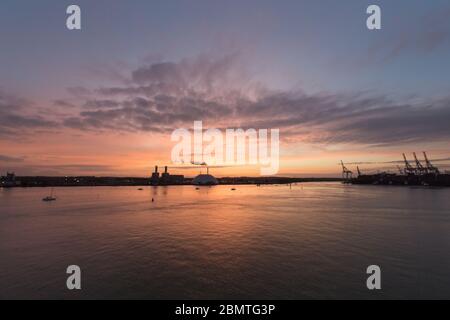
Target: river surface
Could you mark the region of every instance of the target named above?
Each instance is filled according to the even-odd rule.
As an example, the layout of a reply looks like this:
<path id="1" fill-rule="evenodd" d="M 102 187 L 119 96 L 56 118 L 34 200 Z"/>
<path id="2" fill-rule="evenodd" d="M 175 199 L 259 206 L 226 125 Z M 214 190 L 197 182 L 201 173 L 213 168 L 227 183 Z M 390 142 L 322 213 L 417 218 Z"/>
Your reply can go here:
<path id="1" fill-rule="evenodd" d="M 344 185 L 337 183 L 304 183 L 290 186 L 234 186 L 201 187 L 198 191 L 192 186 L 144 187 L 141 191 L 134 187 L 83 187 L 54 189 L 58 201 L 46 203 L 40 200 L 51 191 L 45 188 L 0 189 L 0 298 L 83 299 L 111 298 L 139 299 L 389 299 L 450 298 L 450 189 Z M 70 265 L 80 265 L 82 290 L 69 291 L 66 287 L 66 268 Z M 366 288 L 366 267 L 377 264 L 381 269 L 381 291 L 371 291 Z"/>

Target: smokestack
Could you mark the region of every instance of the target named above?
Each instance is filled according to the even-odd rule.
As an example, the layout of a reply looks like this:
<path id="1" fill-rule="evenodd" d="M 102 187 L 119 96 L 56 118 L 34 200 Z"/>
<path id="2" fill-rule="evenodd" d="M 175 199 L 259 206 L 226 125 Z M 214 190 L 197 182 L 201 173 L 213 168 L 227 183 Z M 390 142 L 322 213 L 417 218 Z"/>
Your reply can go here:
<path id="1" fill-rule="evenodd" d="M 158 166 L 155 166 L 155 173 L 158 173 Z"/>
<path id="2" fill-rule="evenodd" d="M 165 173 L 169 172 L 168 171 L 168 166 L 165 166 Z"/>

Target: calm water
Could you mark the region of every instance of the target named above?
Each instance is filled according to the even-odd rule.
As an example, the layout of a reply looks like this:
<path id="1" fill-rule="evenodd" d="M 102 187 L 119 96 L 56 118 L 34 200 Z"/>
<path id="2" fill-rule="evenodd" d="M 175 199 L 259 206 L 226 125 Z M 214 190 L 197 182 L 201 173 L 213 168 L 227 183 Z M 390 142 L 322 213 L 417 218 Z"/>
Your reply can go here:
<path id="1" fill-rule="evenodd" d="M 310 183 L 296 186 L 237 186 L 233 192 L 230 186 L 219 186 L 197 190 L 193 186 L 147 187 L 141 192 L 134 187 L 60 188 L 55 189 L 58 201 L 44 204 L 40 199 L 49 193 L 49 189 L 36 188 L 0 190 L 0 298 L 90 298 L 207 299 L 227 298 L 244 299 L 364 298 L 450 298 L 450 189 L 436 189 L 370 186 L 349 186 L 336 183 Z M 65 289 L 67 265 L 78 264 L 82 270 L 82 291 L 74 292 Z M 382 270 L 382 292 L 366 290 L 366 266 L 378 264 Z"/>

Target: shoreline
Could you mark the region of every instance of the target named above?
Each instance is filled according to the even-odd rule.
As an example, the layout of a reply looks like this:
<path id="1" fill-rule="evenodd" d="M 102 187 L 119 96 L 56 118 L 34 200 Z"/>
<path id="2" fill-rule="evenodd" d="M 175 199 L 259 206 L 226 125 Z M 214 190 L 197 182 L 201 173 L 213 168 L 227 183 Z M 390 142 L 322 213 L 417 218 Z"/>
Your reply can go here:
<path id="1" fill-rule="evenodd" d="M 2 188 L 22 188 L 45 187 L 93 187 L 134 186 L 138 187 L 151 186 L 164 186 L 193 185 L 193 178 L 185 178 L 182 183 L 168 183 L 152 184 L 150 178 L 130 177 L 16 177 L 14 184 L 6 185 L 1 185 Z M 217 178 L 219 185 L 267 185 L 288 184 L 310 182 L 342 182 L 342 178 L 303 178 L 281 177 L 225 177 L 221 178 Z"/>

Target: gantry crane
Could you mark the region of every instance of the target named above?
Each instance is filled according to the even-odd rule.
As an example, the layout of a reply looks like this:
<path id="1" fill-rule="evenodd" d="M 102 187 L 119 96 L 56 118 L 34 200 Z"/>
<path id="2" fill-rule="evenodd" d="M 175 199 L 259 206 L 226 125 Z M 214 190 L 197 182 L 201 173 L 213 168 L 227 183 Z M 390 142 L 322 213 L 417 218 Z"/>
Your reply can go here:
<path id="1" fill-rule="evenodd" d="M 438 168 L 432 165 L 428 158 L 425 151 L 423 153 L 425 159 L 426 167 L 428 171 L 428 172 L 436 174 L 440 174 L 440 172 Z"/>
<path id="2" fill-rule="evenodd" d="M 351 170 L 347 169 L 342 160 L 341 159 L 342 173 L 342 177 L 344 180 L 348 180 L 352 179 L 353 172 Z"/>
<path id="3" fill-rule="evenodd" d="M 413 152 L 414 159 L 416 164 L 416 172 L 419 174 L 424 174 L 428 173 L 428 172 L 427 168 L 422 165 L 418 159 L 416 154 L 417 153 Z"/>
<path id="4" fill-rule="evenodd" d="M 404 170 L 405 174 L 415 174 L 416 172 L 416 170 L 408 161 L 405 154 L 403 152 L 404 163 L 405 161 L 405 166 Z"/>

